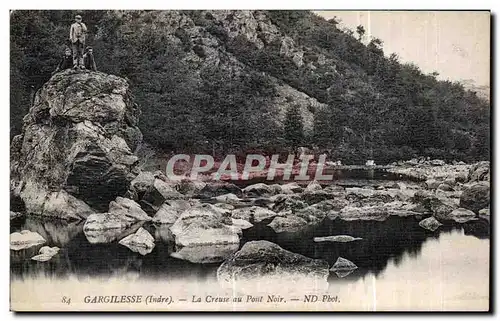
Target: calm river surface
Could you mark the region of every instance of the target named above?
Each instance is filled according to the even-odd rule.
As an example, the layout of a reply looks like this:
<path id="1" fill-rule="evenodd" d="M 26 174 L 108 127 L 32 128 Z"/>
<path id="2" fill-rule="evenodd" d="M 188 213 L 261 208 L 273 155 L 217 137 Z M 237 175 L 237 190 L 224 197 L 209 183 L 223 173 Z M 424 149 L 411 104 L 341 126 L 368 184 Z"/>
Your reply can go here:
<path id="1" fill-rule="evenodd" d="M 454 226 L 442 226 L 435 232 L 430 232 L 418 226 L 421 217 L 392 217 L 383 222 L 326 220 L 320 225 L 299 233 L 276 233 L 266 225 L 256 225 L 252 228 L 244 231 L 240 247 L 247 241 L 264 239 L 275 243 L 293 252 L 325 260 L 331 265 L 341 256 L 355 263 L 359 269 L 342 278 L 331 272 L 328 282 L 328 293 L 337 295 L 341 302 L 327 307 L 318 305 L 317 310 L 392 310 L 396 307 L 400 310 L 482 310 L 488 309 L 489 287 L 489 257 L 490 251 L 489 224 L 481 220 Z M 186 258 L 196 262 L 203 262 L 204 253 L 219 254 L 220 262 L 235 250 L 222 247 L 202 247 L 185 253 L 175 248 L 168 226 L 156 226 L 149 223 L 143 226 L 156 238 L 156 245 L 152 253 L 142 256 L 117 243 L 107 244 L 89 244 L 82 230 L 83 224 L 63 225 L 59 223 L 29 218 L 11 222 L 11 233 L 25 229 L 39 233 L 48 241 L 45 245 L 61 247 L 59 254 L 47 262 L 37 262 L 30 259 L 38 252 L 40 246 L 20 251 L 11 251 L 11 278 L 13 290 L 35 293 L 59 302 L 61 293 L 82 297 L 85 292 L 106 291 L 103 285 L 116 284 L 115 289 L 128 293 L 156 288 L 162 284 L 170 291 L 195 293 L 208 291 L 204 284 L 209 284 L 209 290 L 220 293 L 216 280 L 216 271 L 220 263 L 190 263 Z M 312 237 L 342 234 L 360 237 L 364 240 L 348 243 L 314 243 Z M 192 309 L 205 309 L 200 304 Z M 237 305 L 229 308 L 238 311 Z M 99 309 L 96 306 L 82 308 Z"/>

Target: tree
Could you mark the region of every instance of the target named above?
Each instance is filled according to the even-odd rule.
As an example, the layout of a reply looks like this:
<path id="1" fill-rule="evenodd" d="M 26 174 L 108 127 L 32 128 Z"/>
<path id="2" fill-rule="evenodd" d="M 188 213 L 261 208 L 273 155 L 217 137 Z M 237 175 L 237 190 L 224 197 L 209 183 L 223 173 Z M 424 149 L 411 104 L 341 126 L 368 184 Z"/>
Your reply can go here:
<path id="1" fill-rule="evenodd" d="M 358 35 L 358 40 L 360 41 L 362 40 L 364 35 L 365 35 L 365 29 L 362 25 L 358 25 L 356 29 L 356 31 Z"/>
<path id="2" fill-rule="evenodd" d="M 297 147 L 301 145 L 304 139 L 303 123 L 301 114 L 300 109 L 298 105 L 292 105 L 287 111 L 285 118 L 284 128 L 285 134 L 285 138 L 289 144 L 293 147 Z"/>

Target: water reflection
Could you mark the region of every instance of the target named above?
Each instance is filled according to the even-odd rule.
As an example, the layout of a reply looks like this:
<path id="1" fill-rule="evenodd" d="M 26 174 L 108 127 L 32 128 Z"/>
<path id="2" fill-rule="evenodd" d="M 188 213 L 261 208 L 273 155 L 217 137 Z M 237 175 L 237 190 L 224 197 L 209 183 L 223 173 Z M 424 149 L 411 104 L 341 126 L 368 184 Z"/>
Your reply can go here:
<path id="1" fill-rule="evenodd" d="M 37 253 L 42 245 L 21 251 L 11 251 L 11 273 L 13 278 L 34 278 L 40 276 L 66 278 L 72 275 L 82 278 L 90 276 L 111 277 L 119 276 L 128 279 L 215 279 L 217 269 L 221 262 L 237 250 L 239 246 L 215 246 L 207 248 L 193 247 L 176 248 L 168 225 L 156 225 L 148 223 L 142 226 L 155 237 L 155 249 L 144 257 L 115 242 L 104 244 L 90 244 L 82 230 L 82 224 L 53 222 L 34 219 L 27 219 L 11 226 L 11 230 L 16 231 L 23 229 L 35 231 L 44 237 L 48 242 L 44 245 L 61 247 L 61 251 L 48 262 L 37 262 L 30 259 Z M 313 258 L 319 258 L 328 262 L 331 267 L 340 256 L 352 262 L 359 268 L 348 274 L 341 275 L 342 280 L 334 273 L 330 273 L 329 282 L 335 282 L 360 279 L 369 274 L 377 276 L 391 264 L 397 267 L 405 257 L 418 259 L 423 245 L 430 240 L 438 242 L 441 233 L 460 233 L 464 235 L 473 235 L 480 239 L 489 239 L 489 225 L 484 221 L 480 220 L 458 225 L 441 226 L 436 232 L 427 231 L 418 225 L 420 218 L 394 216 L 383 222 L 369 221 L 350 222 L 339 220 L 332 221 L 326 220 L 319 226 L 307 228 L 297 233 L 276 233 L 270 228 L 262 224 L 258 224 L 244 232 L 240 246 L 247 241 L 264 239 L 278 244 L 288 250 Z M 345 243 L 333 242 L 313 242 L 314 236 L 349 235 L 363 239 L 358 241 Z"/>

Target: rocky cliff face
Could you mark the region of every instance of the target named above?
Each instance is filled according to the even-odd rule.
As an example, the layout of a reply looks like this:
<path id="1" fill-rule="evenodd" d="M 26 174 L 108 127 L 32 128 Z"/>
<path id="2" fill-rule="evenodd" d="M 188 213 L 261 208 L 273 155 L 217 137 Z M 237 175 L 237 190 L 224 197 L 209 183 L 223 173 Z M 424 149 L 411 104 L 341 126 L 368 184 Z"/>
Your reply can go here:
<path id="1" fill-rule="evenodd" d="M 305 48 L 296 44 L 293 39 L 283 34 L 265 13 L 261 11 L 249 11 L 218 10 L 214 11 L 164 11 L 135 13 L 128 11 L 111 12 L 110 15 L 123 23 L 119 32 L 125 37 L 147 37 L 149 30 L 143 28 L 145 23 L 153 27 L 159 38 L 160 33 L 168 46 L 175 46 L 182 47 L 184 51 L 183 63 L 190 65 L 199 75 L 208 70 L 218 70 L 230 75 L 246 74 L 252 68 L 245 59 L 247 53 L 255 51 L 276 51 L 281 59 L 291 61 L 294 69 L 302 67 L 311 73 L 320 66 L 328 65 L 331 73 L 336 73 L 334 61 L 326 59 L 322 53 L 314 63 L 304 58 Z M 276 92 L 269 109 L 269 116 L 279 128 L 283 128 L 286 112 L 294 105 L 298 106 L 303 122 L 305 133 L 311 133 L 313 129 L 313 121 L 314 113 L 323 108 L 327 108 L 325 104 L 267 72 L 262 75 L 267 79 Z M 161 32 L 156 30 L 161 28 Z"/>
<path id="2" fill-rule="evenodd" d="M 68 219 L 77 219 L 85 217 L 97 210 L 107 209 L 109 202 L 127 191 L 130 181 L 135 177 L 133 173 L 137 158 L 132 152 L 143 137 L 137 126 L 139 111 L 137 106 L 132 102 L 127 81 L 119 77 L 99 72 L 78 72 L 67 70 L 53 76 L 37 93 L 32 107 L 25 117 L 22 133 L 14 138 L 11 145 L 11 193 L 25 202 L 26 213 Z"/>

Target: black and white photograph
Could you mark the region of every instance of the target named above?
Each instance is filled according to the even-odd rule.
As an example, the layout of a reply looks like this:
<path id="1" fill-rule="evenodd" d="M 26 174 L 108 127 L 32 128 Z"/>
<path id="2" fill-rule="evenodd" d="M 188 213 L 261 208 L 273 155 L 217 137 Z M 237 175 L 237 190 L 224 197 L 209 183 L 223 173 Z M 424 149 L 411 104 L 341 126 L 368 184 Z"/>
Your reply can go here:
<path id="1" fill-rule="evenodd" d="M 10 310 L 17 312 L 93 311 L 328 312 L 456 312 L 489 312 L 491 308 L 490 194 L 491 128 L 491 11 L 483 10 L 22 10 L 9 10 L 10 178 Z"/>

